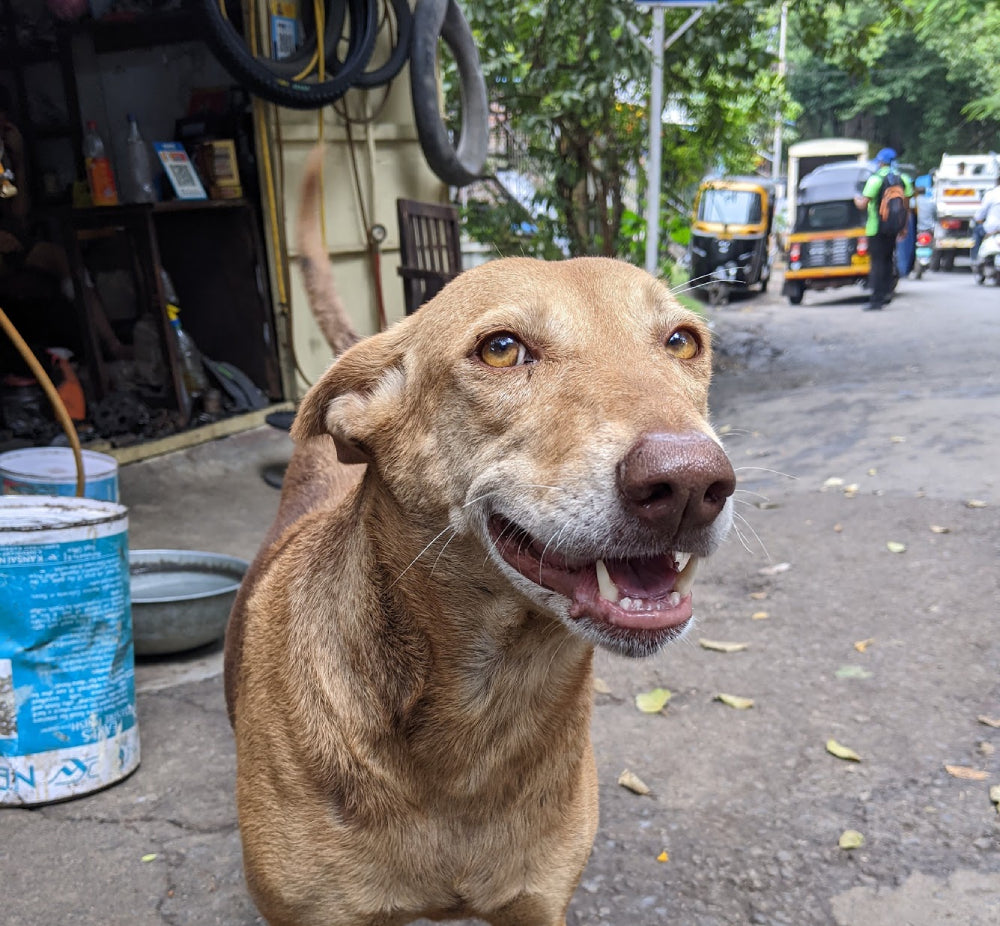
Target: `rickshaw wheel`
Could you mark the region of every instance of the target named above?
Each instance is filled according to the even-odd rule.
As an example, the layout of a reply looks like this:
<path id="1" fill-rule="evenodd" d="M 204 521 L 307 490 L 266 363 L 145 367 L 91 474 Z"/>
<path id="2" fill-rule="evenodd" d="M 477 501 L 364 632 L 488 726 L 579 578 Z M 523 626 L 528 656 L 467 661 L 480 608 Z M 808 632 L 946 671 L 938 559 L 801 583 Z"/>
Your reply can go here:
<path id="1" fill-rule="evenodd" d="M 804 284 L 800 282 L 793 282 L 788 288 L 787 293 L 790 304 L 795 305 L 799 305 L 802 303 L 804 294 Z"/>

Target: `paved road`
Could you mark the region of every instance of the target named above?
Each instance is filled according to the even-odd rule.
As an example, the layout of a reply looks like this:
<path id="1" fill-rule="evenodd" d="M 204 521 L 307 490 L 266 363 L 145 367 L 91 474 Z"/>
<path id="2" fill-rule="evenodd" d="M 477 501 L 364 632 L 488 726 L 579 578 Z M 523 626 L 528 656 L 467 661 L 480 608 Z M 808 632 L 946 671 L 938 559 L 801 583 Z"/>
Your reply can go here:
<path id="1" fill-rule="evenodd" d="M 860 295 L 831 292 L 794 309 L 774 294 L 744 299 L 711 313 L 720 352 L 712 405 L 740 474 L 741 528 L 695 586 L 699 622 L 686 642 L 646 662 L 600 656 L 594 722 L 603 816 L 593 856 L 569 913 L 569 926 L 741 926 L 747 924 L 810 926 L 998 926 L 1000 920 L 1000 821 L 988 789 L 1000 782 L 1000 731 L 976 718 L 1000 718 L 999 554 L 1000 550 L 1000 291 L 977 288 L 966 272 L 902 283 L 900 297 L 882 314 L 862 313 Z M 32 811 L 0 810 L 0 920 L 7 926 L 250 926 L 259 922 L 243 888 L 232 796 L 233 753 L 221 697 L 218 647 L 185 658 L 142 663 L 137 670 L 143 761 L 135 775 L 97 795 Z M 122 494 L 132 511 L 132 547 L 180 546 L 251 556 L 277 502 L 258 471 L 289 452 L 285 435 L 266 429 L 123 469 Z M 673 692 L 665 712 L 649 716 L 636 710 L 633 696 L 656 686 Z M 640 796 L 617 784 L 625 767 L 645 781 L 652 793 Z M 740 653 L 703 650 L 701 638 L 748 644 Z M 836 758 L 825 750 L 831 738 L 857 751 L 860 763 Z M 753 707 L 740 711 L 714 699 L 721 692 L 753 699 Z M 859 849 L 840 850 L 837 840 L 850 828 L 865 837 Z M 956 779 L 945 765 L 971 768 L 986 779 Z"/>

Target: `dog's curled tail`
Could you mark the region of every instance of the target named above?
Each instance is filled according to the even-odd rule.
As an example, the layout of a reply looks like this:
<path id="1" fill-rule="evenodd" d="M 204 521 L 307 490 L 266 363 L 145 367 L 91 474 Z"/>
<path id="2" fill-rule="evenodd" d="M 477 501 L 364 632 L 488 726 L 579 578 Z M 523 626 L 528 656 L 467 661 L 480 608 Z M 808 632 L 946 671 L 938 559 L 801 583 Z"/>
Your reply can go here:
<path id="1" fill-rule="evenodd" d="M 311 310 L 324 337 L 335 355 L 339 355 L 361 339 L 354 328 L 337 291 L 328 255 L 322 241 L 320 214 L 322 208 L 320 178 L 325 151 L 321 141 L 311 152 L 307 161 L 302 186 L 297 227 L 297 236 L 300 253 L 299 261 Z"/>

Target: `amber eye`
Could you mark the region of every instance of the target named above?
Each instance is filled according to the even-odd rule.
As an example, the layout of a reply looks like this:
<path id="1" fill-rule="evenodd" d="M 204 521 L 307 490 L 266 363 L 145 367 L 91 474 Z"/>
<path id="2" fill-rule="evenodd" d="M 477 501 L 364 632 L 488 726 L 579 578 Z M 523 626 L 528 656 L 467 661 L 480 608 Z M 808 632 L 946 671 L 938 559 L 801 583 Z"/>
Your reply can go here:
<path id="1" fill-rule="evenodd" d="M 679 328 L 667 339 L 666 346 L 669 352 L 679 360 L 691 360 L 700 353 L 701 346 L 698 337 L 691 329 Z"/>
<path id="2" fill-rule="evenodd" d="M 508 333 L 500 333 L 488 337 L 481 345 L 478 350 L 479 357 L 487 365 L 496 368 L 505 368 L 514 367 L 528 362 L 532 359 L 525 346 L 514 336 Z"/>

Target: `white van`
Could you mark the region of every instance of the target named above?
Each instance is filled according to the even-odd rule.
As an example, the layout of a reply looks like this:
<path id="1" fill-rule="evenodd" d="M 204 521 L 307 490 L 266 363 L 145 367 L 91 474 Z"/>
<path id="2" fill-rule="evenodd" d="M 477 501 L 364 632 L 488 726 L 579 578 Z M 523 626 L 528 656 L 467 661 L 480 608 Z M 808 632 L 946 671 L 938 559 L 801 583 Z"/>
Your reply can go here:
<path id="1" fill-rule="evenodd" d="M 952 270 L 957 255 L 968 256 L 973 243 L 972 230 L 972 218 L 986 192 L 995 187 L 1000 170 L 1000 158 L 993 152 L 986 154 L 954 155 L 945 153 L 934 179 L 935 197 L 934 251 L 931 261 L 931 270 Z"/>

